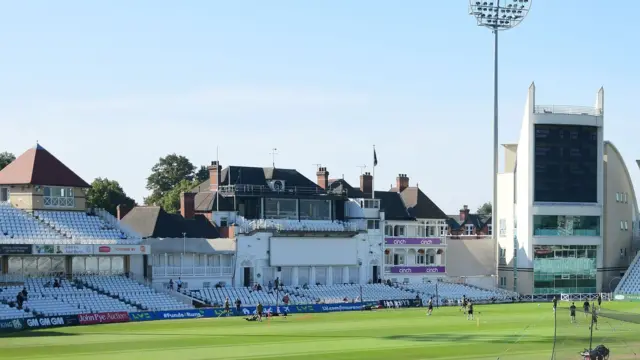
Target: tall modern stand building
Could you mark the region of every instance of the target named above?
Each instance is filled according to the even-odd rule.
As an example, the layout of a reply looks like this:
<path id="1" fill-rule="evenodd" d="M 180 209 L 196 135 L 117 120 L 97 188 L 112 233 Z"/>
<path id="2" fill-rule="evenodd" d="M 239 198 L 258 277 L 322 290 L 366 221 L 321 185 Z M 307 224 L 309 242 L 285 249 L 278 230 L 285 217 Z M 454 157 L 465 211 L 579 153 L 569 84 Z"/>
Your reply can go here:
<path id="1" fill-rule="evenodd" d="M 535 99 L 535 87 L 532 83 L 529 89 L 518 144 L 505 144 L 505 167 L 498 180 L 499 268 L 499 282 L 502 287 L 527 294 L 590 293 L 609 290 L 626 269 L 633 258 L 632 249 L 633 225 L 637 212 L 636 198 L 626 165 L 614 145 L 603 140 L 604 110 L 604 90 L 599 89 L 594 107 L 537 105 Z"/>

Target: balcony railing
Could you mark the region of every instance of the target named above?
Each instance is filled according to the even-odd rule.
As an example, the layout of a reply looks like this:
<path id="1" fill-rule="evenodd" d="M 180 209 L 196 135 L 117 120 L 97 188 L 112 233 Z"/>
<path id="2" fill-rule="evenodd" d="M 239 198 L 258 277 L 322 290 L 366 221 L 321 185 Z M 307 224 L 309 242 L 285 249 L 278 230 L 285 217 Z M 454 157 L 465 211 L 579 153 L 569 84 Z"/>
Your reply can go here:
<path id="1" fill-rule="evenodd" d="M 153 276 L 156 277 L 164 277 L 162 276 L 173 277 L 187 276 L 204 277 L 229 276 L 233 274 L 233 268 L 230 266 L 208 267 L 200 266 L 202 267 L 195 267 L 191 266 L 187 267 L 173 266 L 153 266 Z"/>
<path id="2" fill-rule="evenodd" d="M 534 114 L 558 114 L 575 115 L 579 115 L 602 116 L 602 110 L 594 107 L 578 106 L 556 105 L 536 105 L 534 108 Z"/>
<path id="3" fill-rule="evenodd" d="M 226 185 L 218 187 L 220 194 L 225 195 L 233 196 L 231 195 L 250 196 L 271 195 L 275 194 L 290 195 L 331 195 L 346 196 L 347 194 L 346 190 L 334 190 L 328 192 L 321 188 L 317 187 L 309 187 L 287 186 L 280 190 L 275 190 L 265 185 L 237 184 L 235 185 Z"/>
<path id="4" fill-rule="evenodd" d="M 447 235 L 446 237 L 447 239 L 462 240 L 482 239 L 492 238 L 492 235 Z"/>
<path id="5" fill-rule="evenodd" d="M 365 221 L 353 222 L 334 221 L 294 220 L 273 220 L 269 219 L 249 220 L 241 218 L 237 218 L 237 224 L 241 233 L 248 233 L 261 230 L 274 230 L 280 232 L 355 232 L 367 230 Z"/>

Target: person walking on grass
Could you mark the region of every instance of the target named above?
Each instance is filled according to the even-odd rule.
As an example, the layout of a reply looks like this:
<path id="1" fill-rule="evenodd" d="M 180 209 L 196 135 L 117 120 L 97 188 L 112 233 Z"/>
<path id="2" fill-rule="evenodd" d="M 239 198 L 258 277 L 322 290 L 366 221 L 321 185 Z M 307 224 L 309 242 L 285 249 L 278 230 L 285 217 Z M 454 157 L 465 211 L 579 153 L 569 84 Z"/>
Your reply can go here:
<path id="1" fill-rule="evenodd" d="M 576 308 L 575 303 L 572 302 L 571 306 L 570 307 L 570 311 L 571 323 L 575 323 L 576 321 Z"/>

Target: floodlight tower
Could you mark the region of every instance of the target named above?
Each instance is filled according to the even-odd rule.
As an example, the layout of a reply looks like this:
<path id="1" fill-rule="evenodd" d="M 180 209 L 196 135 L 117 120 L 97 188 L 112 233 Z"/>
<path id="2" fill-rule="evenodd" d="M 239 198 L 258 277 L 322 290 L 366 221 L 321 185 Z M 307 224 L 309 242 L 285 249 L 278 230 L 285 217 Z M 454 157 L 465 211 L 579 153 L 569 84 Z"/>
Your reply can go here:
<path id="1" fill-rule="evenodd" d="M 470 0 L 469 5 L 469 13 L 476 18 L 478 26 L 482 26 L 491 30 L 494 35 L 494 115 L 493 127 L 494 129 L 493 146 L 493 188 L 492 211 L 492 234 L 494 245 L 494 251 L 496 255 L 496 275 L 498 275 L 499 258 L 498 249 L 498 245 L 499 223 L 497 219 L 498 214 L 497 187 L 497 182 L 499 167 L 499 161 L 498 154 L 499 150 L 498 127 L 498 35 L 499 31 L 508 30 L 520 24 L 527 15 L 531 7 L 532 0 L 490 0 L 488 1 Z M 517 263 L 514 263 L 514 269 L 517 269 Z M 518 249 L 514 248 L 514 256 Z M 514 277 L 514 289 L 516 280 Z M 517 243 L 516 239 L 513 244 Z M 517 261 L 516 257 L 513 262 Z"/>

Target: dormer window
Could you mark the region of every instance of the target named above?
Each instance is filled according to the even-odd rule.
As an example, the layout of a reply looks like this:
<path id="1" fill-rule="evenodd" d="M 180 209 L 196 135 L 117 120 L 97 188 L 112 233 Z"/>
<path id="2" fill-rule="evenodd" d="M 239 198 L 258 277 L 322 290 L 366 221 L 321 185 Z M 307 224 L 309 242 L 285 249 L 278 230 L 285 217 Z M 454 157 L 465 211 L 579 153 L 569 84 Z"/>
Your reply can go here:
<path id="1" fill-rule="evenodd" d="M 473 230 L 474 226 L 471 224 L 467 224 L 466 226 L 465 224 L 465 235 L 473 235 Z"/>

